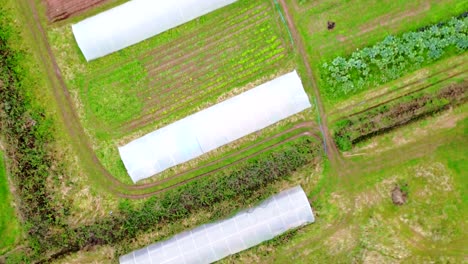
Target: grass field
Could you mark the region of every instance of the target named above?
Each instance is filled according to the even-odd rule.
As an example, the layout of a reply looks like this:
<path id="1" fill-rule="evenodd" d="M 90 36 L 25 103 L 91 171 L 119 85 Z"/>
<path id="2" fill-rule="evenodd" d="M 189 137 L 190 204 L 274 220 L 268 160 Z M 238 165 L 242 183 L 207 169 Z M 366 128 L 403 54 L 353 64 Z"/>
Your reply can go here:
<path id="1" fill-rule="evenodd" d="M 468 155 L 465 148 L 468 120 L 466 116 L 466 107 L 462 106 L 449 115 L 440 114 L 368 141 L 366 146 L 380 145 L 371 149 L 363 148 L 364 155 L 355 156 L 348 158 L 358 164 L 375 164 L 372 172 L 349 175 L 345 178 L 336 178 L 335 172 L 326 166 L 325 173 L 305 186 L 313 205 L 317 219 L 316 223 L 253 249 L 231 257 L 220 263 L 248 263 L 253 261 L 264 263 L 283 263 L 287 262 L 302 263 L 318 262 L 323 263 L 346 263 L 354 261 L 360 263 L 380 263 L 395 262 L 416 263 L 437 261 L 453 263 L 459 263 L 464 261 L 466 254 L 465 244 L 468 239 L 466 232 L 466 211 L 468 207 L 466 177 Z M 408 194 L 408 202 L 401 206 L 393 205 L 391 198 L 391 192 L 395 185 L 404 186 L 407 183 Z M 441 119 L 451 118 L 455 115 L 463 115 L 450 126 L 427 131 L 428 126 L 436 128 Z M 384 139 L 398 137 L 402 133 L 413 140 L 403 144 L 395 144 Z M 396 162 L 387 163 L 381 158 L 385 156 L 392 157 Z M 410 155 L 415 149 L 418 155 Z M 383 152 L 375 153 L 380 148 Z"/>
<path id="2" fill-rule="evenodd" d="M 19 224 L 16 215 L 14 208 L 12 206 L 12 201 L 6 172 L 5 163 L 2 151 L 0 153 L 0 216 L 0 255 L 9 250 L 17 243 L 20 237 L 21 233 Z"/>

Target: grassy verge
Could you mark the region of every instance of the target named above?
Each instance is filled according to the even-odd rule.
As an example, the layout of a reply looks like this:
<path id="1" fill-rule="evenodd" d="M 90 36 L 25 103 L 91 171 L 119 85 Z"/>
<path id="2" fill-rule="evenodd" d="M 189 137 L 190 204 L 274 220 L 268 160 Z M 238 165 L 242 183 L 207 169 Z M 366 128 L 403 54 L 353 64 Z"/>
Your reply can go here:
<path id="1" fill-rule="evenodd" d="M 405 263 L 444 262 L 454 263 L 463 262 L 465 257 L 464 242 L 468 238 L 465 231 L 468 204 L 466 178 L 467 161 L 468 157 L 464 144 L 468 119 L 459 120 L 454 128 L 425 137 L 419 137 L 416 146 L 419 153 L 418 158 L 406 151 L 407 156 L 395 150 L 388 151 L 393 160 L 403 160 L 397 164 L 390 166 L 383 164 L 379 156 L 361 156 L 354 158 L 355 162 L 370 164 L 377 167 L 370 172 L 351 175 L 345 179 L 336 180 L 335 173 L 327 168 L 317 182 L 312 182 L 305 187 L 311 199 L 317 219 L 316 223 L 299 230 L 290 237 L 286 237 L 287 243 L 276 245 L 266 244 L 228 258 L 221 263 L 247 263 L 251 262 L 276 263 L 309 263 L 313 262 L 328 263 L 368 262 L 372 263 L 401 262 Z M 391 193 L 395 185 L 406 186 L 408 193 L 407 201 L 402 207 L 392 204 Z M 433 150 L 430 144 L 439 139 L 444 140 L 443 144 Z M 380 169 L 375 165 L 380 163 Z"/>
<path id="2" fill-rule="evenodd" d="M 6 252 L 10 249 L 17 243 L 21 233 L 17 217 L 11 203 L 12 202 L 10 192 L 3 154 L 4 153 L 0 152 L 0 215 L 0 237 L 3 239 L 0 239 L 0 255 Z"/>

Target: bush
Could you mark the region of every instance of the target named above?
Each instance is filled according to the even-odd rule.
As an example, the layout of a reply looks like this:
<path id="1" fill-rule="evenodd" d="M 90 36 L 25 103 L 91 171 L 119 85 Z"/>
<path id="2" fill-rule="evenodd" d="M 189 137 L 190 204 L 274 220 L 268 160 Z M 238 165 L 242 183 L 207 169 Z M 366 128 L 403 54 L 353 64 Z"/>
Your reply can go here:
<path id="1" fill-rule="evenodd" d="M 127 200 L 119 204 L 120 216 L 113 216 L 92 225 L 81 227 L 66 234 L 67 247 L 77 250 L 90 245 L 117 243 L 125 239 L 130 239 L 150 229 L 163 222 L 170 222 L 181 219 L 203 208 L 208 209 L 218 202 L 234 200 L 241 204 L 248 200 L 253 193 L 273 182 L 289 177 L 296 169 L 311 162 L 321 151 L 320 144 L 312 142 L 310 138 L 302 138 L 275 151 L 263 154 L 251 160 L 245 162 L 228 171 L 221 171 L 209 177 L 199 179 L 182 186 L 182 187 L 165 192 L 162 196 L 149 198 L 141 207 L 135 208 Z M 63 238 L 57 238 L 59 242 Z"/>
<path id="2" fill-rule="evenodd" d="M 339 121 L 333 125 L 334 134 L 333 132 L 334 139 L 339 149 L 343 151 L 347 151 L 351 149 L 353 145 L 374 135 L 379 134 L 427 115 L 444 109 L 451 105 L 455 105 L 465 101 L 468 83 L 464 82 L 457 84 L 453 84 L 436 92 L 421 92 L 409 95 L 396 100 Z"/>

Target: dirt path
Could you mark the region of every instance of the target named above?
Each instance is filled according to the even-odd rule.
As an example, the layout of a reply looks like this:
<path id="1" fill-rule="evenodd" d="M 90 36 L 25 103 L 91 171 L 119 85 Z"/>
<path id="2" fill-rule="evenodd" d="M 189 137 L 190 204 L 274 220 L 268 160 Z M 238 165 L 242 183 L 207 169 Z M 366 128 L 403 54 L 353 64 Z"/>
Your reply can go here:
<path id="1" fill-rule="evenodd" d="M 47 17 L 51 22 L 63 20 L 74 15 L 84 12 L 89 9 L 103 4 L 110 0 L 45 0 L 46 5 L 47 9 Z"/>
<path id="2" fill-rule="evenodd" d="M 299 34 L 294 22 L 293 18 L 288 6 L 285 2 L 285 0 L 278 0 L 278 1 L 285 13 L 285 17 L 298 51 L 305 65 L 308 77 L 313 89 L 314 95 L 316 99 L 316 102 L 320 117 L 320 128 L 322 132 L 324 139 L 325 149 L 328 157 L 333 165 L 343 164 L 343 161 L 328 128 L 327 121 L 327 116 L 322 103 L 320 93 L 315 78 L 313 74 L 303 41 Z"/>
<path id="3" fill-rule="evenodd" d="M 49 78 L 53 94 L 56 100 L 63 123 L 78 156 L 86 166 L 84 166 L 89 175 L 104 175 L 104 179 L 98 179 L 101 177 L 94 177 L 101 187 L 109 190 L 115 193 L 117 188 L 124 188 L 125 185 L 112 176 L 103 166 L 95 154 L 86 134 L 85 133 L 80 120 L 74 107 L 74 103 L 68 90 L 49 43 L 47 37 L 46 33 L 40 21 L 37 9 L 34 0 L 21 0 L 20 4 L 28 22 L 29 27 L 38 47 L 38 53 Z"/>

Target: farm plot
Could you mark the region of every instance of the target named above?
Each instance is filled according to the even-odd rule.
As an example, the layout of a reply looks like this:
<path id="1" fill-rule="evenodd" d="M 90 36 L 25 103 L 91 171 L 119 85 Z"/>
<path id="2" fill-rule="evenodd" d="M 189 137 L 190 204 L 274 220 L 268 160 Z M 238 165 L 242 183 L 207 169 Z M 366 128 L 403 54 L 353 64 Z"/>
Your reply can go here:
<path id="1" fill-rule="evenodd" d="M 201 106 L 204 102 L 209 101 L 236 87 L 240 87 L 259 78 L 273 74 L 286 63 L 288 50 L 286 45 L 277 32 L 277 26 L 271 18 L 271 7 L 266 3 L 240 14 L 233 14 L 217 25 L 207 25 L 207 27 L 177 39 L 143 54 L 135 60 L 93 74 L 85 84 L 82 91 L 83 102 L 90 105 L 90 114 L 96 123 L 107 126 L 107 130 L 119 131 L 123 134 L 130 133 L 148 124 L 163 120 L 170 116 L 173 121 L 176 116 L 181 117 Z"/>
<path id="2" fill-rule="evenodd" d="M 68 27 L 49 27 L 48 36 L 68 88 L 75 96 L 77 108 L 86 130 L 91 137 L 96 154 L 106 168 L 121 181 L 130 183 L 117 152 L 117 146 L 122 145 L 142 135 L 258 85 L 294 69 L 294 55 L 285 27 L 273 5 L 268 1 L 249 1 L 241 0 L 227 7 L 214 12 L 143 42 L 98 60 L 86 63 L 79 50 Z"/>
<path id="3" fill-rule="evenodd" d="M 433 0 L 403 1 L 387 1 L 361 0 L 352 2 L 334 1 L 304 1 L 288 0 L 289 5 L 294 6 L 294 19 L 305 44 L 312 69 L 318 77 L 326 79 L 322 66 L 326 62 L 330 64 L 336 57 L 348 57 L 354 52 L 363 48 L 372 46 L 376 43 L 383 40 L 389 35 L 398 36 L 406 32 L 415 31 L 425 26 L 447 21 L 452 17 L 462 14 L 467 8 L 466 3 L 450 0 L 437 1 Z M 332 92 L 328 92 L 325 81 L 319 83 L 320 92 L 324 95 L 323 102 L 326 109 L 330 111 L 340 100 L 346 97 L 341 95 L 336 99 Z M 328 29 L 327 25 L 328 21 L 336 23 L 334 29 Z M 359 78 L 352 77 L 352 81 L 358 82 Z M 358 16 L 349 14 L 364 14 Z"/>

